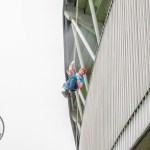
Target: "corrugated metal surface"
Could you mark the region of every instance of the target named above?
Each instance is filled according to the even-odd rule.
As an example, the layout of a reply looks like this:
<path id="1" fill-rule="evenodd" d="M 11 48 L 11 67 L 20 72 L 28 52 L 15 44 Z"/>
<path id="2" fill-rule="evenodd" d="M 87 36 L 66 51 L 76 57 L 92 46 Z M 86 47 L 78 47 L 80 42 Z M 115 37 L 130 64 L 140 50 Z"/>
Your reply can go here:
<path id="1" fill-rule="evenodd" d="M 147 127 L 148 125 L 149 127 L 150 119 L 150 115 L 147 114 L 150 114 L 150 94 L 147 99 L 144 101 L 143 102 L 141 106 L 135 115 L 129 123 L 127 127 L 125 128 L 120 137 L 118 140 L 118 142 L 114 145 L 113 149 L 116 150 L 127 150 L 131 149 L 131 148 L 134 144 L 137 139 L 138 138 L 140 137 Z M 146 150 L 146 148 L 144 148 L 144 147 L 150 146 L 150 144 L 148 145 L 146 146 L 146 144 L 143 148 L 142 150 Z"/>
<path id="2" fill-rule="evenodd" d="M 118 137 L 127 122 L 145 95 L 150 85 L 150 1 L 148 0 L 128 0 L 114 0 L 110 14 L 104 31 L 94 68 L 90 84 L 81 131 L 80 144 L 79 150 L 110 150 L 114 145 L 114 149 L 123 150 L 128 150 L 150 122 L 150 106 L 149 99 L 145 100 L 141 107 L 137 111 L 137 112 L 129 123 L 129 126 L 124 131 L 118 139 Z M 117 137 L 119 142 L 115 144 Z"/>

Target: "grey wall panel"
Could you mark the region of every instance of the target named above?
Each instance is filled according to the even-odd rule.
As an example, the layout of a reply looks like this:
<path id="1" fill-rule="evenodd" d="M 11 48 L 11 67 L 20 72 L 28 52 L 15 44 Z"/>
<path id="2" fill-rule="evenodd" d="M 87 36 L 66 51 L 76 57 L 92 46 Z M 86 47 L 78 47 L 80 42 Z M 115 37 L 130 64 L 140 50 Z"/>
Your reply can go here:
<path id="1" fill-rule="evenodd" d="M 82 150 L 109 150 L 114 144 L 120 133 L 131 116 L 143 98 L 148 89 L 150 85 L 150 0 L 143 0 L 141 4 L 141 0 L 114 0 L 110 14 L 106 25 L 104 31 L 96 61 L 94 67 L 89 89 L 81 130 L 80 146 L 79 149 Z M 133 144 L 138 137 L 149 123 L 150 122 L 149 118 L 150 114 L 148 110 L 146 111 L 144 106 L 140 107 L 132 121 L 132 127 L 127 129 L 120 140 L 123 144 L 119 144 L 114 148 L 124 150 L 122 149 L 128 150 L 129 146 Z"/>

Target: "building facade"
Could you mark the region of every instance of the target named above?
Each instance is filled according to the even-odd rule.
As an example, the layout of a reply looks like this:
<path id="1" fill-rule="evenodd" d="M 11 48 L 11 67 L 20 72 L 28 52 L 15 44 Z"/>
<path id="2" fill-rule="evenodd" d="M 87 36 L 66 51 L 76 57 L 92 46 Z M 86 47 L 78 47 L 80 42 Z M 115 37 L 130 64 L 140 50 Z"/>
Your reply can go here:
<path id="1" fill-rule="evenodd" d="M 137 150 L 150 150 L 150 132 L 149 134 L 150 126 L 150 0 L 144 0 L 142 1 L 138 0 L 74 0 L 66 0 L 64 3 L 63 17 L 64 25 L 64 53 L 66 78 L 67 80 L 67 69 L 72 60 L 75 60 L 75 65 L 78 70 L 82 65 L 88 69 L 88 73 L 85 77 L 85 85 L 81 90 L 71 94 L 69 101 L 70 116 L 77 149 L 82 150 L 128 150 L 132 149 Z"/>

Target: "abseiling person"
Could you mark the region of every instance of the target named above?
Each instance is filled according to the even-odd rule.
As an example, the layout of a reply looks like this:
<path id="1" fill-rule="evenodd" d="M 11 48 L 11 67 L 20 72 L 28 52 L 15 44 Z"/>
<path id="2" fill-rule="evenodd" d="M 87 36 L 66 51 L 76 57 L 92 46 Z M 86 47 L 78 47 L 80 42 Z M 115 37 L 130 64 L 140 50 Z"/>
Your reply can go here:
<path id="1" fill-rule="evenodd" d="M 64 90 L 65 91 L 62 91 L 63 96 L 67 98 L 69 95 L 69 91 L 75 91 L 81 88 L 83 87 L 81 86 L 83 86 L 85 82 L 83 76 L 87 73 L 87 69 L 85 68 L 84 67 L 79 69 L 78 73 L 75 72 L 74 63 L 74 62 L 73 60 L 69 67 L 69 79 L 65 82 L 63 86 Z"/>

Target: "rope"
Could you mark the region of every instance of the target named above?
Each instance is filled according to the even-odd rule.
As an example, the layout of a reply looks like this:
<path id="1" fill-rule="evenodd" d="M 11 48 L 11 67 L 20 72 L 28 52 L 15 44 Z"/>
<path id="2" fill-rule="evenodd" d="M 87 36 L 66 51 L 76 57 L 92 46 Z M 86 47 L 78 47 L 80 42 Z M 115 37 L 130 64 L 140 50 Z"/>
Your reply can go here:
<path id="1" fill-rule="evenodd" d="M 73 58 L 74 64 L 74 70 L 76 74 L 75 60 L 76 52 L 76 44 L 74 42 L 74 54 Z M 78 14 L 78 0 L 76 2 L 76 25 L 77 27 Z M 75 33 L 77 36 L 77 31 L 75 29 Z"/>

